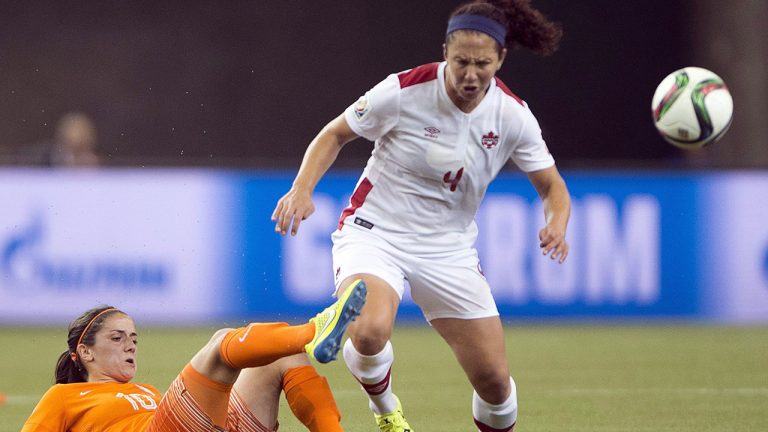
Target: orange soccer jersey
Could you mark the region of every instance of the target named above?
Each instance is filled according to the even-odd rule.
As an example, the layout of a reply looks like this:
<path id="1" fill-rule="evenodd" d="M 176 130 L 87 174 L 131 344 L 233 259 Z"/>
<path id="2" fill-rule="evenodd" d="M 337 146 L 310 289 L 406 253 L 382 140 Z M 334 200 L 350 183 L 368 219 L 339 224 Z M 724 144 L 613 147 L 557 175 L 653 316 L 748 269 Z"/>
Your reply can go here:
<path id="1" fill-rule="evenodd" d="M 54 385 L 48 390 L 22 428 L 22 432 L 92 432 L 96 431 L 113 432 L 132 432 L 143 431 L 151 421 L 162 397 L 161 393 L 153 385 L 128 383 L 104 382 L 106 383 L 78 383 Z"/>

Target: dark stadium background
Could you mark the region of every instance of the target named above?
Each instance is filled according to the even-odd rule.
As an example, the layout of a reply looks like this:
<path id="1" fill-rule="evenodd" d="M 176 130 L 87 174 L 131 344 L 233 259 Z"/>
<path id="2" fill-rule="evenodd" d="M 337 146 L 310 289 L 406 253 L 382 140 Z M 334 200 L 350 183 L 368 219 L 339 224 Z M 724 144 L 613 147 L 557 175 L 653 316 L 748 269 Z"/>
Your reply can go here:
<path id="1" fill-rule="evenodd" d="M 0 350 L 0 432 L 17 432 L 51 382 L 55 359 L 65 348 L 65 324 L 97 300 L 115 304 L 137 316 L 142 342 L 139 381 L 165 388 L 219 325 L 236 326 L 271 313 L 292 323 L 331 293 L 332 272 L 318 270 L 330 256 L 329 232 L 373 146 L 361 140 L 345 147 L 333 172 L 319 185 L 318 209 L 296 238 L 275 235 L 269 216 L 279 196 L 288 189 L 307 145 L 323 125 L 388 74 L 441 58 L 446 20 L 457 0 L 385 0 L 125 1 L 3 0 L 0 11 L 0 342 L 11 349 Z M 513 51 L 498 76 L 531 106 L 574 197 L 571 257 L 559 273 L 525 258 L 539 253 L 533 228 L 531 248 L 521 236 L 519 260 L 508 240 L 518 232 L 499 222 L 542 217 L 525 177 L 503 172 L 485 201 L 498 200 L 494 218 L 489 217 L 483 268 L 493 278 L 492 256 L 499 271 L 508 358 L 517 382 L 524 431 L 768 431 L 768 379 L 768 139 L 768 0 L 531 0 L 565 29 L 561 50 L 549 59 Z M 471 389 L 447 345 L 429 327 L 399 320 L 392 340 L 397 352 L 396 390 L 416 431 L 471 431 Z M 684 152 L 663 141 L 652 127 L 650 102 L 655 87 L 668 73 L 691 64 L 711 69 L 725 79 L 734 98 L 734 123 L 722 141 L 699 151 Z M 94 118 L 105 170 L 17 168 L 19 156 L 52 137 L 60 117 L 79 110 Z M 363 395 L 341 361 L 321 367 L 335 393 L 346 431 L 370 430 L 373 423 Z M 117 277 L 100 284 L 37 277 L 30 269 L 134 269 L 146 264 L 174 277 L 143 285 Z M 646 304 L 638 300 L 641 275 L 658 275 L 657 300 Z M 282 401 L 280 431 L 303 430 Z M 522 275 L 527 285 L 514 293 L 504 275 Z M 404 311 L 423 323 L 413 302 Z M 586 270 L 601 277 L 589 288 Z"/>
<path id="2" fill-rule="evenodd" d="M 256 1 L 210 2 L 197 1 L 69 2 L 47 1 L 3 2 L 0 15 L 0 163 L 29 144 L 51 136 L 56 120 L 66 111 L 79 110 L 94 116 L 107 165 L 134 166 L 296 167 L 309 140 L 329 120 L 387 74 L 439 59 L 447 14 L 459 1 L 327 1 Z M 675 167 L 735 167 L 768 166 L 768 147 L 748 144 L 766 141 L 765 105 L 766 74 L 759 74 L 750 58 L 766 58 L 766 29 L 743 31 L 743 19 L 760 19 L 766 8 L 758 2 L 735 0 L 727 9 L 710 0 L 589 1 L 575 2 L 540 0 L 533 2 L 566 30 L 560 52 L 546 59 L 521 51 L 512 52 L 499 75 L 513 91 L 529 102 L 561 167 L 648 166 Z M 669 72 L 691 64 L 713 69 L 726 80 L 735 96 L 737 118 L 724 143 L 691 156 L 665 143 L 654 131 L 650 117 L 650 99 L 656 84 Z M 343 150 L 338 166 L 360 166 L 372 147 L 361 142 Z"/>

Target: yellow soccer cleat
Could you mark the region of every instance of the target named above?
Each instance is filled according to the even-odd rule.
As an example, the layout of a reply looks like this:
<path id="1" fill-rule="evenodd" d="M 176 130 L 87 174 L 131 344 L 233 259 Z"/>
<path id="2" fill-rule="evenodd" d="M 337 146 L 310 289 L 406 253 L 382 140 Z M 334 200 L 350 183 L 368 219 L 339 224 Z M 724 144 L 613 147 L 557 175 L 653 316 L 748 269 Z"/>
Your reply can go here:
<path id="1" fill-rule="evenodd" d="M 341 341 L 347 327 L 360 313 L 365 302 L 367 289 L 365 283 L 358 278 L 347 288 L 336 302 L 318 314 L 308 322 L 315 324 L 315 335 L 312 341 L 305 345 L 305 350 L 312 358 L 321 363 L 327 363 L 335 359 L 341 346 Z"/>
<path id="2" fill-rule="evenodd" d="M 390 413 L 379 415 L 374 414 L 380 432 L 413 432 L 413 430 L 405 419 L 403 412 L 402 405 L 398 397 L 393 394 L 397 404 L 396 410 Z"/>

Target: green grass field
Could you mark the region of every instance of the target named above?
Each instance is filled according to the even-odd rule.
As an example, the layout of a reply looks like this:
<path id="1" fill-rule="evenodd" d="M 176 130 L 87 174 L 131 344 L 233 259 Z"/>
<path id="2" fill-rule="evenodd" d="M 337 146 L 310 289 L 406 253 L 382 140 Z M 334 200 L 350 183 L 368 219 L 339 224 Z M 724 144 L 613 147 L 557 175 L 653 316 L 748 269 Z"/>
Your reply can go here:
<path id="1" fill-rule="evenodd" d="M 768 431 L 768 327 L 652 326 L 524 326 L 509 328 L 507 334 L 508 358 L 517 382 L 520 411 L 518 431 L 610 431 L 699 432 L 704 430 L 721 431 Z M 397 359 L 393 369 L 394 389 L 403 402 L 409 421 L 417 432 L 474 431 L 471 416 L 471 390 L 445 344 L 427 327 L 399 327 L 393 339 Z M 18 431 L 39 398 L 51 383 L 55 359 L 65 348 L 65 330 L 0 328 L 0 339 L 4 348 L 0 353 L 0 391 L 8 397 L 0 411 L 0 432 Z M 149 382 L 164 390 L 193 353 L 207 340 L 212 329 L 139 329 L 141 340 L 138 382 Z M 363 395 L 341 362 L 317 367 L 329 378 L 343 416 L 346 431 L 375 431 L 374 424 Z M 304 430 L 284 405 L 280 415 L 281 431 L 287 432 Z"/>

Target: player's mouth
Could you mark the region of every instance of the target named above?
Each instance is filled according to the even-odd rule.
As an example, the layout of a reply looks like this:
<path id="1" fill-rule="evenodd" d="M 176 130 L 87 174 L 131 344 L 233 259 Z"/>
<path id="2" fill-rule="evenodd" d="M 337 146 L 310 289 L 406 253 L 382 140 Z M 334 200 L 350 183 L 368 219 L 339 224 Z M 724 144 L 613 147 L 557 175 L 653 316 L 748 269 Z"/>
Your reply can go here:
<path id="1" fill-rule="evenodd" d="M 475 86 L 463 86 L 463 90 L 465 94 L 470 96 L 474 96 L 478 93 L 479 87 Z"/>
<path id="2" fill-rule="evenodd" d="M 132 364 L 132 365 L 135 364 L 135 360 L 131 358 L 125 360 L 126 362 Z"/>

